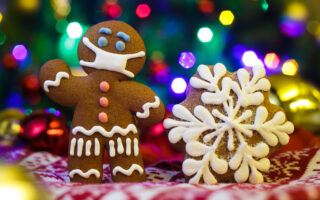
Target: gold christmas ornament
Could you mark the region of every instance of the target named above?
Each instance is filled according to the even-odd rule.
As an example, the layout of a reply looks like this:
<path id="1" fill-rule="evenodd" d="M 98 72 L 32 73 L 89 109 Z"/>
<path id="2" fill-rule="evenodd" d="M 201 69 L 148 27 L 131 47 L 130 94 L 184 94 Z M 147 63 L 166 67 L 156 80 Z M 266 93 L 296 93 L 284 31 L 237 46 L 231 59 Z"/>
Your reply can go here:
<path id="1" fill-rule="evenodd" d="M 0 165 L 0 195 L 1 195 L 0 199 L 29 200 L 44 200 L 48 199 L 44 194 L 41 188 L 40 188 L 33 182 L 32 178 L 27 175 L 25 171 L 20 168 L 16 166 L 4 165 Z"/>
<path id="2" fill-rule="evenodd" d="M 271 83 L 272 88 L 272 92 L 270 96 L 270 101 L 275 104 L 282 106 L 285 110 L 288 118 L 291 121 L 296 125 L 300 126 L 310 131 L 316 132 L 320 130 L 320 92 L 316 87 L 304 80 L 299 76 L 288 76 L 280 74 L 276 74 L 268 77 Z"/>
<path id="3" fill-rule="evenodd" d="M 0 146 L 4 147 L 8 147 L 13 145 L 13 144 L 16 140 L 18 135 L 19 135 L 21 129 L 20 122 L 25 116 L 25 114 L 17 109 L 7 109 L 5 110 L 0 112 Z"/>

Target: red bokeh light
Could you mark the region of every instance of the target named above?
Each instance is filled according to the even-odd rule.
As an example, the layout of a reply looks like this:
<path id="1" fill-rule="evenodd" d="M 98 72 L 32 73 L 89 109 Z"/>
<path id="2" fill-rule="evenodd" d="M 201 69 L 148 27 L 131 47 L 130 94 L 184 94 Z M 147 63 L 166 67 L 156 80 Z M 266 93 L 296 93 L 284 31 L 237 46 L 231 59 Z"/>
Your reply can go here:
<path id="1" fill-rule="evenodd" d="M 138 6 L 136 10 L 136 13 L 139 18 L 145 18 L 149 16 L 151 12 L 151 10 L 149 6 L 147 5 L 149 4 L 142 4 L 138 5 Z"/>
<path id="2" fill-rule="evenodd" d="M 275 69 L 279 66 L 280 60 L 277 54 L 275 53 L 269 53 L 265 56 L 264 60 L 266 67 L 270 69 Z"/>
<path id="3" fill-rule="evenodd" d="M 214 3 L 210 0 L 200 0 L 198 3 L 199 10 L 203 13 L 206 14 L 210 14 L 214 12 Z"/>
<path id="4" fill-rule="evenodd" d="M 162 71 L 167 71 L 169 70 L 168 66 L 165 62 L 161 61 L 155 61 L 157 62 L 153 62 L 151 65 L 150 69 L 152 74 L 155 75 Z"/>
<path id="5" fill-rule="evenodd" d="M 122 14 L 122 9 L 120 5 L 114 2 L 106 2 L 104 6 L 104 10 L 106 14 L 113 18 L 117 18 L 121 16 Z"/>
<path id="6" fill-rule="evenodd" d="M 152 135 L 153 135 L 157 136 L 162 134 L 163 133 L 165 129 L 164 128 L 163 123 L 159 123 L 155 125 L 151 128 L 151 131 Z"/>
<path id="7" fill-rule="evenodd" d="M 8 68 L 12 68 L 11 69 L 16 67 L 17 65 L 17 60 L 12 56 L 14 55 L 7 53 L 9 54 L 5 54 L 2 61 L 4 66 L 4 67 Z"/>
<path id="8" fill-rule="evenodd" d="M 29 91 L 38 91 L 40 87 L 40 82 L 37 76 L 32 74 L 30 75 L 28 75 L 24 78 L 23 83 L 23 87 L 27 89 Z"/>

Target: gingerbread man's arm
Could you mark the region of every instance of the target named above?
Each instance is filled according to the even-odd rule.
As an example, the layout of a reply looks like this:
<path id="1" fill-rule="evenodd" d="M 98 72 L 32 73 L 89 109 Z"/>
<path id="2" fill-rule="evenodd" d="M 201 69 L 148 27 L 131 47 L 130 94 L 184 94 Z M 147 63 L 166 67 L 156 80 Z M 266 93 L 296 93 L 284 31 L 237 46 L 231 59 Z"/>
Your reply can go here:
<path id="1" fill-rule="evenodd" d="M 81 94 L 80 93 L 80 87 L 78 86 L 83 85 L 85 77 L 73 77 L 68 66 L 64 61 L 57 59 L 46 62 L 41 68 L 40 73 L 40 80 L 41 86 L 48 96 L 55 102 L 64 106 L 75 106 L 80 98 Z"/>
<path id="2" fill-rule="evenodd" d="M 124 81 L 120 83 L 121 87 L 121 91 L 125 93 L 124 96 L 126 96 L 129 98 L 122 98 L 125 105 L 128 105 L 131 111 L 135 116 L 140 124 L 149 126 L 160 122 L 164 117 L 165 111 L 164 106 L 159 97 L 148 87 L 139 83 L 132 81 Z"/>

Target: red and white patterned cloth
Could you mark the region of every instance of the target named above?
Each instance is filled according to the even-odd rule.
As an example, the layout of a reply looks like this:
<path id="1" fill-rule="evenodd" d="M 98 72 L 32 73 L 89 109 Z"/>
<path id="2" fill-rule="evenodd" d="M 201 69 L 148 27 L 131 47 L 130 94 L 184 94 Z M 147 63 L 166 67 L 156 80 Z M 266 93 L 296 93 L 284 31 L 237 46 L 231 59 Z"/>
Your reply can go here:
<path id="1" fill-rule="evenodd" d="M 184 178 L 181 169 L 181 163 L 177 162 L 162 162 L 152 167 L 147 167 L 146 170 L 148 181 L 143 183 L 112 183 L 110 173 L 109 165 L 105 164 L 104 169 L 103 184 L 88 184 L 70 183 L 67 174 L 67 159 L 45 152 L 32 152 L 25 150 L 17 150 L 5 154 L 5 160 L 9 161 L 18 160 L 19 165 L 24 166 L 32 174 L 36 176 L 41 184 L 45 186 L 53 199 L 88 199 L 92 200 L 99 199 L 114 199 L 118 200 L 127 199 L 200 199 L 231 200 L 235 199 L 258 200 L 263 199 L 278 200 L 295 200 L 320 199 L 320 148 L 311 148 L 298 151 L 290 151 L 275 155 L 271 157 L 271 170 L 264 176 L 267 183 L 261 184 L 222 184 L 210 185 L 198 184 L 194 185 L 184 183 Z"/>

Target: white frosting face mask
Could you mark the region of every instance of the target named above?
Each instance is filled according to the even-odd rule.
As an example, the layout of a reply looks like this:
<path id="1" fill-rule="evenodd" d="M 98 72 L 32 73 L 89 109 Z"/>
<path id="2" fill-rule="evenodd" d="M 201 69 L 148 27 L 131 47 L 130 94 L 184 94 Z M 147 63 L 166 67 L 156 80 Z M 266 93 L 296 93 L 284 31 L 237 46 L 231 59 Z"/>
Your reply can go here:
<path id="1" fill-rule="evenodd" d="M 144 57 L 146 52 L 142 51 L 132 54 L 118 54 L 105 51 L 96 46 L 92 43 L 91 43 L 87 37 L 83 37 L 83 43 L 90 49 L 95 52 L 96 56 L 94 62 L 89 62 L 82 60 L 80 60 L 80 65 L 93 68 L 113 71 L 121 73 L 133 79 L 134 75 L 135 74 L 125 69 L 127 64 L 127 60 L 135 58 Z"/>

